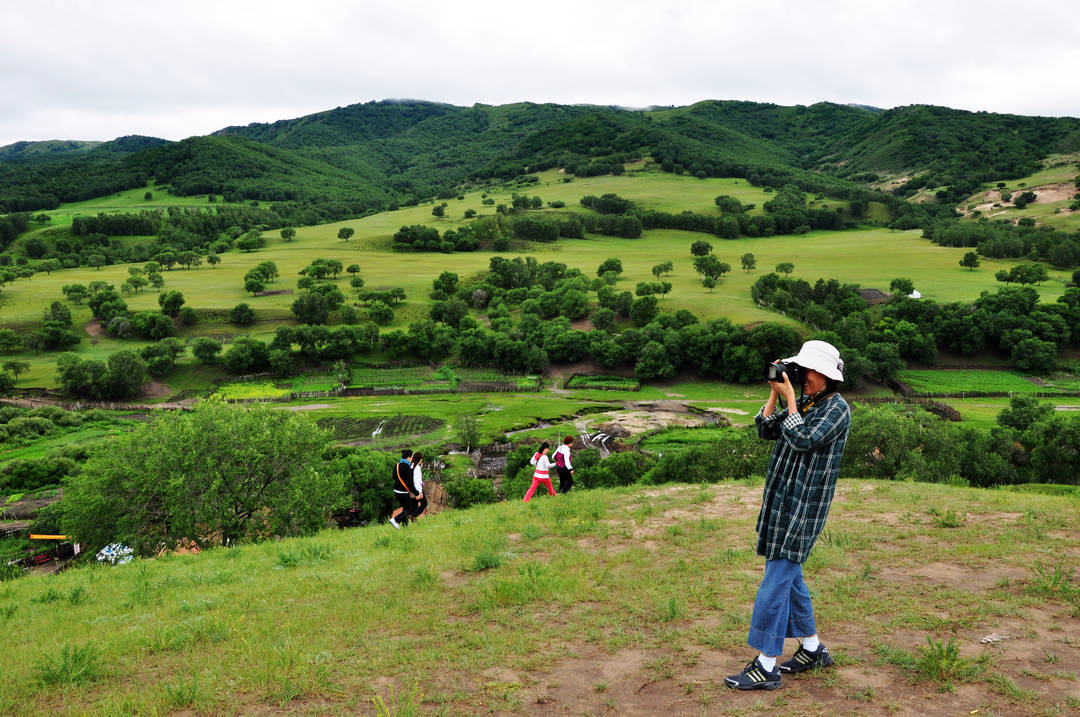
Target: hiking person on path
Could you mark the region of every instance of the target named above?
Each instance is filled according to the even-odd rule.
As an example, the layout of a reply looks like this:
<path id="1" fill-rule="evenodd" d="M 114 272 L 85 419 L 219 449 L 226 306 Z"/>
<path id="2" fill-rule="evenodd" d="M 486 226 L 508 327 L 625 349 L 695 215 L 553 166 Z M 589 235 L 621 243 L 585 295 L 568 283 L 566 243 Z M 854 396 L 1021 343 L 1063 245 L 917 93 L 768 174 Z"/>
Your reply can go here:
<path id="1" fill-rule="evenodd" d="M 549 495 L 556 496 L 549 473 L 551 462 L 548 456 L 548 452 L 550 448 L 550 444 L 544 441 L 540 446 L 537 452 L 529 462 L 536 467 L 531 486 L 524 497 L 524 502 L 529 503 L 539 485 L 544 484 L 548 491 Z"/>
<path id="2" fill-rule="evenodd" d="M 573 477 L 574 470 L 571 461 L 571 452 L 570 447 L 574 440 L 573 436 L 565 436 L 561 445 L 555 450 L 555 460 L 556 468 L 559 478 L 559 487 L 558 491 L 561 495 L 567 493 L 573 486 Z"/>
<path id="3" fill-rule="evenodd" d="M 423 453 L 417 452 L 412 454 L 409 462 L 412 469 L 412 485 L 417 497 L 414 503 L 410 500 L 410 505 L 407 510 L 404 506 L 396 508 L 390 520 L 398 522 L 398 516 L 404 513 L 409 520 L 415 520 L 421 517 L 429 504 L 423 491 L 423 480 L 421 466 L 423 462 Z"/>
<path id="4" fill-rule="evenodd" d="M 782 382 L 770 380 L 771 394 L 755 420 L 760 438 L 777 441 L 766 474 L 762 504 L 757 524 L 757 553 L 766 558 L 764 577 L 756 595 L 747 644 L 761 652 L 741 673 L 725 678 L 725 685 L 742 690 L 761 689 L 771 690 L 780 686 L 782 673 L 793 674 L 833 664 L 833 657 L 818 638 L 809 592 L 803 578 L 802 567 L 826 522 L 851 421 L 848 403 L 837 393 L 837 386 L 843 379 L 843 362 L 836 348 L 826 342 L 813 340 L 804 343 L 797 356 L 784 360 L 782 364 L 794 364 L 803 371 L 802 396 L 797 400 L 788 372 L 781 374 Z M 801 643 L 790 661 L 776 665 L 787 637 L 797 638 Z M 782 396 L 786 409 L 777 412 L 777 401 Z"/>
<path id="5" fill-rule="evenodd" d="M 398 510 L 391 516 L 389 523 L 396 529 L 408 524 L 410 512 L 415 506 L 420 497 L 414 492 L 413 469 L 410 459 L 414 453 L 410 449 L 402 449 L 401 458 L 393 470 L 393 492 L 400 506 L 401 521 L 397 520 L 395 516 L 399 515 Z"/>
<path id="6" fill-rule="evenodd" d="M 414 489 L 418 497 L 409 515 L 410 520 L 419 519 L 426 509 L 428 505 L 427 499 L 424 493 L 424 488 L 422 472 L 422 466 L 424 459 L 422 452 L 417 452 L 412 455 L 411 461 L 413 472 L 413 483 Z"/>

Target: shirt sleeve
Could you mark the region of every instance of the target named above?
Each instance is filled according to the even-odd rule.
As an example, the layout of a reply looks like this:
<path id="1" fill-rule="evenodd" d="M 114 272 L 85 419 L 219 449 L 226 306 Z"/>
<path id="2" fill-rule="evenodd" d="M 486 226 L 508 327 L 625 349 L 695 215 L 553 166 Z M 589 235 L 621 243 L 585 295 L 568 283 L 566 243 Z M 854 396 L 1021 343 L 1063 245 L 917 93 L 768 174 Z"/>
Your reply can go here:
<path id="1" fill-rule="evenodd" d="M 805 421 L 803 416 L 798 413 L 789 414 L 781 423 L 781 436 L 796 453 L 805 453 L 813 451 L 835 440 L 846 428 L 844 404 L 839 403 L 824 410 L 812 411 L 810 421 Z"/>
<path id="2" fill-rule="evenodd" d="M 564 450 L 566 469 L 569 470 L 574 470 L 571 462 L 571 451 L 570 447 L 564 444 L 563 448 Z"/>
<path id="3" fill-rule="evenodd" d="M 755 416 L 755 423 L 757 427 L 759 438 L 766 440 L 778 440 L 781 435 L 781 423 L 783 419 L 783 411 L 778 407 L 775 408 L 773 413 L 766 417 L 763 415 L 764 405 Z"/>
<path id="4" fill-rule="evenodd" d="M 413 467 L 413 479 L 415 491 L 419 494 L 423 494 L 423 485 L 422 472 L 420 466 Z"/>

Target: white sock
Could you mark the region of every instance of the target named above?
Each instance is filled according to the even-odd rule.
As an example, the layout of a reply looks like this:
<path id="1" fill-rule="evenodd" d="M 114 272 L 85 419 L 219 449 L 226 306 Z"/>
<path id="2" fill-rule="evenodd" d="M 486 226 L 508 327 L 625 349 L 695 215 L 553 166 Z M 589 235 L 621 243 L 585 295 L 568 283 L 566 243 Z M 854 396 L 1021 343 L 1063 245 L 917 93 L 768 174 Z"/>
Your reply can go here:
<path id="1" fill-rule="evenodd" d="M 815 652 L 820 645 L 820 642 L 817 635 L 815 635 L 803 638 L 802 638 L 801 642 L 804 649 L 810 652 Z"/>
<path id="2" fill-rule="evenodd" d="M 759 653 L 757 660 L 762 667 L 769 672 L 773 672 L 775 669 L 776 661 L 777 657 L 769 657 Z"/>

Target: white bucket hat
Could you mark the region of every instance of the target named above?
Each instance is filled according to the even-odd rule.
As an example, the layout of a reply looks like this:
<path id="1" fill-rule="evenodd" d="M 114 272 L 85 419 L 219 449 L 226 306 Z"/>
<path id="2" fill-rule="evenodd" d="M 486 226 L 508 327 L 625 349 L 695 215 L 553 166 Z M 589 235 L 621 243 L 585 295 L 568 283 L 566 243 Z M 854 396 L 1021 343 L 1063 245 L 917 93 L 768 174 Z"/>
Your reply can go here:
<path id="1" fill-rule="evenodd" d="M 812 340 L 804 343 L 797 355 L 783 360 L 784 363 L 794 363 L 805 368 L 815 370 L 827 377 L 842 382 L 844 364 L 837 349 L 832 345 L 826 342 L 817 340 Z"/>

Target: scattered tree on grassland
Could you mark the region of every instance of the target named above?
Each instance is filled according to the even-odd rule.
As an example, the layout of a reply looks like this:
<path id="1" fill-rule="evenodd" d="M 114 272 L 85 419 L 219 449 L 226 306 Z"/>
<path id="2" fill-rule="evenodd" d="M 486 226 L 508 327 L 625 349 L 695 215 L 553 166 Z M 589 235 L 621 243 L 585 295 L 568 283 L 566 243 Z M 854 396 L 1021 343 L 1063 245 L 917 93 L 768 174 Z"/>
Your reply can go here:
<path id="1" fill-rule="evenodd" d="M 158 295 L 158 303 L 163 313 L 174 318 L 178 313 L 185 300 L 183 294 L 178 291 L 170 291 Z"/>
<path id="2" fill-rule="evenodd" d="M 690 251 L 693 256 L 698 257 L 705 256 L 711 253 L 713 248 L 711 244 L 706 241 L 701 240 L 693 242 Z"/>
<path id="3" fill-rule="evenodd" d="M 707 254 L 707 255 L 696 257 L 693 261 L 695 271 L 705 277 L 719 278 L 731 270 L 731 266 L 725 262 L 721 262 L 714 254 Z"/>
<path id="4" fill-rule="evenodd" d="M 1048 273 L 1045 266 L 1041 264 L 1022 264 L 1012 267 L 1007 270 L 1003 269 L 996 272 L 995 279 L 1007 284 L 1015 282 L 1023 285 L 1030 284 L 1041 284 L 1042 281 L 1048 280 Z"/>
<path id="5" fill-rule="evenodd" d="M 29 370 L 31 365 L 28 361 L 14 359 L 5 362 L 3 365 L 3 370 L 11 374 L 17 382 L 19 376 Z"/>
<path id="6" fill-rule="evenodd" d="M 781 262 L 776 265 L 775 270 L 778 273 L 782 273 L 786 276 L 793 272 L 795 268 L 793 262 Z"/>
<path id="7" fill-rule="evenodd" d="M 255 314 L 253 309 L 246 303 L 241 303 L 230 309 L 230 321 L 235 324 L 242 326 L 248 326 L 255 322 Z"/>
<path id="8" fill-rule="evenodd" d="M 621 260 L 617 258 L 608 258 L 600 264 L 597 270 L 597 275 L 601 276 L 606 273 L 611 272 L 617 275 L 622 273 L 623 269 Z"/>
<path id="9" fill-rule="evenodd" d="M 470 413 L 460 414 L 455 424 L 458 441 L 466 446 L 466 451 L 470 453 L 472 445 L 474 446 L 479 442 L 480 438 L 478 422 L 476 416 Z"/>
<path id="10" fill-rule="evenodd" d="M 355 233 L 354 229 L 350 227 L 342 227 L 337 234 L 338 238 L 347 242 Z"/>
<path id="11" fill-rule="evenodd" d="M 57 361 L 57 370 L 59 382 L 63 391 L 69 395 L 94 399 L 120 399 L 132 397 L 137 392 L 146 378 L 146 366 L 142 359 L 133 351 L 123 350 L 110 355 L 106 361 L 85 360 L 73 353 L 62 354 Z"/>
<path id="12" fill-rule="evenodd" d="M 910 296 L 914 291 L 914 284 L 912 280 L 905 278 L 895 278 L 890 283 L 890 290 L 894 296 Z"/>
<path id="13" fill-rule="evenodd" d="M 965 253 L 963 257 L 959 262 L 960 266 L 968 268 L 972 270 L 980 265 L 980 261 L 976 252 L 970 251 Z"/>
<path id="14" fill-rule="evenodd" d="M 199 337 L 192 343 L 192 355 L 200 361 L 205 364 L 213 363 L 222 349 L 222 343 L 214 338 L 205 337 Z"/>
<path id="15" fill-rule="evenodd" d="M 741 256 L 741 266 L 747 273 L 756 268 L 756 259 L 753 253 L 746 253 Z"/>

